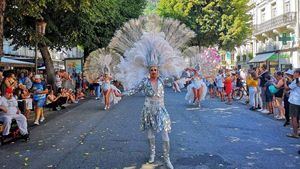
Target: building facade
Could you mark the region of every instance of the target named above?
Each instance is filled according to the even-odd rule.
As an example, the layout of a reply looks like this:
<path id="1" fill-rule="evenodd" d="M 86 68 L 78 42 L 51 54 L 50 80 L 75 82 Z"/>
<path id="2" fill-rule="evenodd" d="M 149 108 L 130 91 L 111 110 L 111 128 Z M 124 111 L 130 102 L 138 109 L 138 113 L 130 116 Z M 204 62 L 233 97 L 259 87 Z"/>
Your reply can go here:
<path id="1" fill-rule="evenodd" d="M 15 50 L 13 45 L 11 45 L 11 40 L 5 40 L 3 43 L 3 47 L 4 57 L 28 62 L 32 62 L 35 63 L 35 50 L 27 47 L 21 47 L 16 50 Z M 84 54 L 83 50 L 82 50 L 78 48 L 74 48 L 70 49 L 63 49 L 59 51 L 55 50 L 49 50 L 54 66 L 55 69 L 64 69 L 64 60 L 67 58 L 82 58 Z M 38 67 L 42 67 L 44 65 L 42 57 L 40 51 L 37 51 L 38 63 Z"/>
<path id="2" fill-rule="evenodd" d="M 288 68 L 300 68 L 300 29 L 299 25 L 300 11 L 300 4 L 299 0 L 252 0 L 254 7 L 252 10 L 253 22 L 253 37 L 252 35 L 253 52 L 254 58 L 250 60 L 250 64 L 258 64 L 266 63 L 271 71 L 280 70 L 284 70 Z"/>

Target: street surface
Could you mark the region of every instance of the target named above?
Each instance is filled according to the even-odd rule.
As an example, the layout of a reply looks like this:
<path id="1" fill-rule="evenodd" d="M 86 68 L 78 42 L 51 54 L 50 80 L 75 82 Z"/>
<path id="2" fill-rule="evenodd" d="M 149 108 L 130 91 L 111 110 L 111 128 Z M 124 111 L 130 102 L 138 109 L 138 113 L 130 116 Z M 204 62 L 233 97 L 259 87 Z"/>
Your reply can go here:
<path id="1" fill-rule="evenodd" d="M 137 169 L 141 168 L 146 169 L 156 168 L 163 169 L 162 162 L 162 143 L 160 134 L 157 135 L 157 162 L 153 165 L 144 164 L 148 158 L 148 146 L 145 133 L 140 131 L 140 111 L 143 105 L 144 98 L 141 93 L 134 96 L 124 98 L 119 104 L 114 106 L 108 111 L 104 111 L 100 101 L 92 99 L 68 111 L 56 113 L 55 117 L 47 118 L 44 124 L 31 130 L 31 139 L 27 144 L 20 141 L 0 147 L 0 167 L 13 169 L 22 168 L 29 168 L 38 169 L 49 168 L 72 169 L 78 168 L 87 169 Z M 172 131 L 170 135 L 171 143 L 171 160 L 176 169 L 215 169 L 219 168 L 264 169 L 279 169 L 300 168 L 300 160 L 297 152 L 300 148 L 300 139 L 287 138 L 286 134 L 291 130 L 282 126 L 283 122 L 275 120 L 269 116 L 256 112 L 251 112 L 242 103 L 234 103 L 231 107 L 214 99 L 209 99 L 203 102 L 203 107 L 199 109 L 187 105 L 184 100 L 185 93 L 174 93 L 168 88 L 166 92 L 166 105 L 172 120 Z"/>

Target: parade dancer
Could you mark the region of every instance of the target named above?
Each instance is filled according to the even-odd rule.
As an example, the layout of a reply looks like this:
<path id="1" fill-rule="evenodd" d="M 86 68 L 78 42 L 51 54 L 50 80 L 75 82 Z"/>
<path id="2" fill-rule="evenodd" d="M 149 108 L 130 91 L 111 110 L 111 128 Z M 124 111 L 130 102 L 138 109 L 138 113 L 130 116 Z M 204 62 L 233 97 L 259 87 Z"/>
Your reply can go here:
<path id="1" fill-rule="evenodd" d="M 104 101 L 105 107 L 104 109 L 106 110 L 110 109 L 110 105 L 111 103 L 115 104 L 119 102 L 121 99 L 121 91 L 118 89 L 112 84 L 111 83 L 112 77 L 109 75 L 108 70 L 109 69 L 105 68 L 104 75 L 102 79 L 102 89 Z"/>
<path id="2" fill-rule="evenodd" d="M 111 86 L 111 79 L 112 81 L 111 75 L 110 77 L 108 73 L 108 69 L 106 66 L 104 69 L 104 75 L 102 79 L 101 78 L 102 84 L 102 89 L 104 101 L 105 107 L 104 109 L 106 110 L 110 108 L 110 99 L 111 89 L 112 91 Z"/>
<path id="3" fill-rule="evenodd" d="M 163 79 L 159 78 L 159 73 L 158 66 L 154 65 L 149 66 L 150 77 L 146 78 L 134 89 L 128 91 L 127 95 L 132 95 L 144 89 L 145 96 L 145 100 L 144 105 L 142 112 L 142 129 L 147 131 L 147 135 L 149 140 L 150 156 L 148 162 L 152 164 L 155 160 L 156 149 L 155 142 L 155 133 L 161 132 L 163 143 L 163 154 L 165 162 L 168 168 L 174 168 L 171 162 L 169 153 L 170 149 L 170 143 L 169 134 L 168 134 L 171 130 L 171 122 L 168 111 L 166 109 L 164 103 L 164 86 Z"/>
<path id="4" fill-rule="evenodd" d="M 176 20 L 164 18 L 154 15 L 150 15 L 148 16 L 143 16 L 138 19 L 134 19 L 124 24 L 124 26 L 118 31 L 116 33 L 109 46 L 111 49 L 116 50 L 119 54 L 123 56 L 116 69 L 118 71 L 115 76 L 117 80 L 121 81 L 125 89 L 124 95 L 132 95 L 137 92 L 143 90 L 145 95 L 145 100 L 141 115 L 141 129 L 147 132 L 147 136 L 149 141 L 150 156 L 148 162 L 152 164 L 155 160 L 156 151 L 155 140 L 155 134 L 161 132 L 163 143 L 163 154 L 166 167 L 170 169 L 174 168 L 170 160 L 170 141 L 169 134 L 171 130 L 171 122 L 168 111 L 166 110 L 164 102 L 164 82 L 166 78 L 179 77 L 186 66 L 183 58 L 179 50 L 184 46 L 195 36 L 194 32 Z"/>
<path id="5" fill-rule="evenodd" d="M 92 52 L 87 58 L 84 67 L 84 74 L 89 82 L 95 82 L 99 77 L 99 75 L 102 75 L 99 80 L 102 82 L 101 89 L 103 96 L 104 110 L 106 110 L 110 109 L 111 103 L 116 104 L 121 100 L 121 91 L 110 82 L 113 80 L 113 73 L 114 75 L 113 69 L 115 65 L 119 62 L 120 55 L 107 49 L 102 48 L 104 49 L 96 49 L 98 50 Z"/>
<path id="6" fill-rule="evenodd" d="M 203 78 L 210 78 L 215 77 L 221 58 L 218 54 L 217 50 L 213 48 L 204 49 L 200 47 L 196 46 L 195 46 L 187 48 L 183 53 L 185 57 L 191 58 L 191 62 L 194 67 L 195 65 L 195 69 L 193 68 L 189 68 L 186 70 L 193 71 L 194 75 L 192 79 L 192 83 L 187 87 L 188 91 L 186 96 L 186 100 L 188 100 L 190 104 L 191 103 L 198 104 L 200 108 L 200 102 L 205 99 L 205 97 L 207 93 L 207 87 L 203 80 Z"/>
<path id="7" fill-rule="evenodd" d="M 201 77 L 200 72 L 195 69 L 189 68 L 188 69 L 194 72 L 194 76 L 192 78 L 191 84 L 187 86 L 187 93 L 185 98 L 190 104 L 192 103 L 198 105 L 200 108 L 201 106 L 200 102 L 205 98 L 207 91 L 206 86 Z"/>

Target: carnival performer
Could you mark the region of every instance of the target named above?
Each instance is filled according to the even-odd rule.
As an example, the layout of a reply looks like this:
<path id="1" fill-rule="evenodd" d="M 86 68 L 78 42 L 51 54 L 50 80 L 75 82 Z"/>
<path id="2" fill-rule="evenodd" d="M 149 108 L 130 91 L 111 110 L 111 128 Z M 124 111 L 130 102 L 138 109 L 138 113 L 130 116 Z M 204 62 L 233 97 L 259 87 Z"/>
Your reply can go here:
<path id="1" fill-rule="evenodd" d="M 104 108 L 105 110 L 110 109 L 110 105 L 111 103 L 115 104 L 119 102 L 121 99 L 121 91 L 112 84 L 111 85 L 112 77 L 109 75 L 108 70 L 109 69 L 106 69 L 103 77 L 101 78 L 102 82 L 102 91 L 104 100 L 105 108 Z"/>
<path id="2" fill-rule="evenodd" d="M 114 71 L 113 73 L 113 68 L 118 62 L 119 55 L 107 49 L 103 48 L 104 49 L 98 49 L 90 53 L 90 54 L 87 58 L 84 67 L 84 74 L 87 78 L 88 81 L 93 83 L 96 81 L 100 84 L 101 82 L 101 91 L 103 95 L 103 98 L 102 103 L 104 103 L 104 109 L 106 110 L 110 109 L 111 103 L 116 104 L 121 100 L 121 91 L 115 86 L 111 83 L 113 79 Z M 99 95 L 101 94 L 96 94 Z"/>
<path id="3" fill-rule="evenodd" d="M 185 98 L 191 105 L 192 103 L 198 105 L 200 108 L 201 106 L 200 102 L 205 99 L 206 94 L 207 92 L 207 88 L 204 82 L 203 81 L 201 73 L 196 69 L 191 68 L 187 68 L 190 70 L 194 72 L 193 75 L 191 82 L 191 84 L 187 86 L 187 93 Z"/>
<path id="4" fill-rule="evenodd" d="M 125 90 L 124 95 L 132 95 L 137 92 L 143 91 L 145 95 L 145 100 L 141 115 L 141 129 L 147 132 L 147 136 L 149 141 L 150 157 L 148 162 L 152 164 L 155 160 L 156 151 L 155 140 L 155 134 L 161 132 L 163 143 L 163 155 L 166 167 L 170 169 L 174 168 L 170 160 L 170 141 L 169 134 L 171 130 L 171 122 L 169 114 L 165 106 L 164 95 L 164 82 L 173 77 L 179 77 L 186 66 L 183 58 L 179 49 L 186 45 L 196 34 L 183 24 L 176 20 L 167 18 L 161 18 L 156 15 L 149 15 L 128 21 L 119 31 L 117 31 L 109 46 L 111 49 L 116 50 L 122 57 L 120 62 L 117 66 L 117 71 L 114 77 L 123 83 Z"/>
<path id="5" fill-rule="evenodd" d="M 219 65 L 221 58 L 218 54 L 217 50 L 213 48 L 204 49 L 200 47 L 196 46 L 192 46 L 194 47 L 190 47 L 183 52 L 185 56 L 191 58 L 192 65 L 196 66 L 194 67 L 196 68 L 187 68 L 194 73 L 194 75 L 192 79 L 192 83 L 187 87 L 188 91 L 186 96 L 186 100 L 188 100 L 190 104 L 191 103 L 198 104 L 200 108 L 200 102 L 205 99 L 208 90 L 206 85 L 203 80 L 203 78 L 208 79 L 215 76 L 217 69 L 216 69 Z"/>

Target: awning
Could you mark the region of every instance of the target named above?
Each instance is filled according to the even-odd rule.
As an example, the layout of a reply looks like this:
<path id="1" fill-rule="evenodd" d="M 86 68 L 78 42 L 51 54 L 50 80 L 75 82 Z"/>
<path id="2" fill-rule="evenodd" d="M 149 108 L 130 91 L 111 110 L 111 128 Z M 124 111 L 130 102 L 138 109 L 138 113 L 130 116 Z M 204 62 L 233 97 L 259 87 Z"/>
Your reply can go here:
<path id="1" fill-rule="evenodd" d="M 54 69 L 59 70 L 64 70 L 65 68 L 65 66 L 63 65 L 54 65 Z M 40 67 L 39 66 L 38 70 L 44 70 L 47 68 L 44 66 Z"/>
<path id="2" fill-rule="evenodd" d="M 255 55 L 257 56 L 255 57 L 251 60 L 248 62 L 253 63 L 255 63 L 264 62 L 268 60 L 275 52 L 270 52 L 272 53 L 267 53 Z"/>
<path id="3" fill-rule="evenodd" d="M 28 67 L 33 67 L 35 64 L 31 62 L 20 61 L 18 60 L 8 58 L 4 57 L 1 57 L 0 64 L 4 66 L 18 66 L 25 67 L 23 66 Z"/>

